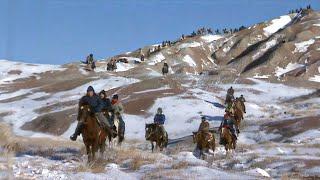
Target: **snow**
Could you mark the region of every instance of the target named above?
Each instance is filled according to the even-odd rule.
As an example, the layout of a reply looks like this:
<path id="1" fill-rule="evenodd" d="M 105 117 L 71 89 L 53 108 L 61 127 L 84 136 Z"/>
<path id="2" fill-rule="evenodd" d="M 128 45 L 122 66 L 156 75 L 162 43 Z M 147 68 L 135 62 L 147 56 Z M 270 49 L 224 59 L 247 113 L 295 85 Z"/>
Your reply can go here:
<path id="1" fill-rule="evenodd" d="M 320 27 L 320 24 L 313 24 L 313 26 L 317 26 Z"/>
<path id="2" fill-rule="evenodd" d="M 252 57 L 254 60 L 258 58 L 258 57 L 269 49 L 277 44 L 277 40 L 275 39 L 271 39 L 273 40 L 269 41 L 266 43 L 264 48 L 260 49 L 257 53 L 252 56 Z"/>
<path id="3" fill-rule="evenodd" d="M 309 46 L 313 44 L 315 41 L 314 39 L 310 39 L 310 40 L 297 43 L 295 43 L 295 47 L 296 45 L 294 52 L 294 53 L 298 52 L 302 53 L 300 52 L 306 52 Z"/>
<path id="4" fill-rule="evenodd" d="M 166 87 L 163 87 L 155 89 L 149 89 L 147 90 L 134 92 L 134 94 L 140 94 L 144 93 L 153 92 L 165 90 L 172 89 L 168 86 L 164 86 Z"/>
<path id="5" fill-rule="evenodd" d="M 204 40 L 207 42 L 207 43 L 215 41 L 224 37 L 220 35 L 216 35 L 208 34 L 209 35 L 205 35 L 200 38 Z"/>
<path id="6" fill-rule="evenodd" d="M 278 78 L 279 77 L 286 73 L 301 67 L 302 67 L 306 66 L 301 64 L 295 63 L 289 63 L 285 68 L 277 67 L 275 71 L 275 74 Z"/>
<path id="7" fill-rule="evenodd" d="M 15 101 L 6 103 L 0 103 L 0 112 L 12 112 L 9 115 L 4 117 L 3 120 L 8 123 L 13 124 L 13 129 L 16 134 L 26 136 L 44 136 L 46 135 L 33 132 L 20 130 L 20 128 L 23 124 L 32 120 L 42 114 L 35 113 L 35 110 L 52 104 L 59 103 L 76 100 L 80 99 L 85 93 L 88 86 L 93 86 L 96 91 L 104 90 L 108 90 L 122 86 L 128 85 L 139 81 L 140 80 L 130 78 L 116 77 L 110 77 L 106 79 L 91 80 L 92 81 L 73 89 L 67 91 L 63 91 L 51 94 L 46 93 L 42 92 L 34 92 L 33 93 L 33 89 L 22 90 L 17 93 L 22 94 L 32 92 L 32 93 L 25 98 L 20 100 Z M 55 112 L 77 107 L 75 106 L 64 107 L 62 106 L 50 112 Z M 46 96 L 50 95 L 49 99 L 41 100 L 34 100 L 34 99 Z M 12 97 L 18 94 L 14 92 L 5 95 L 5 96 Z M 75 125 L 73 124 L 68 131 L 70 132 Z M 14 111 L 12 108 L 14 105 Z M 64 135 L 67 136 L 67 134 Z"/>
<path id="8" fill-rule="evenodd" d="M 200 121 L 200 115 L 210 115 L 215 116 L 213 115 L 223 114 L 224 110 L 213 106 L 212 104 L 204 102 L 203 100 L 198 99 L 194 99 L 184 98 L 180 96 L 169 96 L 171 97 L 158 98 L 153 105 L 148 111 L 152 116 L 147 118 L 147 122 L 153 122 L 153 113 L 154 115 L 158 107 L 162 107 L 164 113 L 166 117 L 165 127 L 167 131 L 170 138 L 177 138 L 189 135 L 199 127 Z M 217 126 L 221 122 L 212 122 Z"/>
<path id="9" fill-rule="evenodd" d="M 165 59 L 164 55 L 160 52 L 161 53 L 157 53 L 156 55 L 150 57 L 149 61 L 151 61 L 147 64 L 151 65 L 154 65 L 161 62 L 161 61 L 165 60 Z"/>
<path id="10" fill-rule="evenodd" d="M 252 77 L 254 78 L 261 79 L 266 79 L 270 77 L 270 75 L 262 75 L 256 74 Z"/>
<path id="11" fill-rule="evenodd" d="M 38 78 L 37 74 L 38 74 L 50 71 L 50 72 L 57 71 L 62 71 L 66 69 L 58 65 L 35 64 L 31 64 L 20 62 L 11 61 L 5 60 L 0 60 L 0 84 L 7 83 L 18 79 L 30 77 L 30 76 L 34 76 Z M 15 71 L 13 70 L 17 70 L 22 72 L 19 74 L 9 74 L 10 71 Z"/>
<path id="12" fill-rule="evenodd" d="M 130 63 L 128 63 L 118 62 L 117 65 L 117 69 L 114 71 L 119 72 L 127 71 L 135 67 L 136 66 Z"/>
<path id="13" fill-rule="evenodd" d="M 320 129 L 311 129 L 313 130 L 309 130 L 294 136 L 290 138 L 292 140 L 298 143 L 300 143 L 308 141 L 315 143 L 320 143 Z"/>
<path id="14" fill-rule="evenodd" d="M 254 168 L 256 169 L 252 169 L 247 171 L 246 172 L 253 175 L 266 177 L 270 178 L 270 177 L 269 173 L 264 170 L 260 168 Z"/>
<path id="15" fill-rule="evenodd" d="M 201 43 L 197 42 L 193 42 L 189 43 L 184 43 L 178 46 L 179 49 L 189 48 L 196 47 L 202 46 L 201 45 Z"/>
<path id="16" fill-rule="evenodd" d="M 227 53 L 228 52 L 230 51 L 231 47 L 232 46 L 227 46 L 227 45 L 223 48 L 223 52 Z"/>
<path id="17" fill-rule="evenodd" d="M 272 20 L 269 26 L 268 26 L 263 29 L 264 31 L 264 35 L 268 37 L 279 30 L 280 29 L 287 25 L 290 21 L 291 23 L 291 17 L 287 15 L 283 15 L 285 16 L 281 16 L 277 19 Z"/>
<path id="18" fill-rule="evenodd" d="M 196 67 L 196 63 L 195 62 L 190 56 L 191 55 L 187 55 L 183 57 L 182 60 L 188 64 L 188 65 L 192 67 Z"/>
<path id="19" fill-rule="evenodd" d="M 320 82 L 320 75 L 315 75 L 314 77 L 310 77 L 309 80 L 309 81 Z"/>

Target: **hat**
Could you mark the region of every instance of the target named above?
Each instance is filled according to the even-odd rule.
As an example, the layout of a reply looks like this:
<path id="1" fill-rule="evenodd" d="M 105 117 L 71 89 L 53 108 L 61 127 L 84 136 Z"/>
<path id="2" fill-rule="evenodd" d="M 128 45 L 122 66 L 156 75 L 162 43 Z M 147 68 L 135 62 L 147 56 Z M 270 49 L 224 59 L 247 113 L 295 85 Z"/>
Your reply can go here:
<path id="1" fill-rule="evenodd" d="M 118 99 L 119 98 L 117 94 L 113 95 L 112 99 Z"/>
<path id="2" fill-rule="evenodd" d="M 162 113 L 163 112 L 162 108 L 159 107 L 157 110 L 158 113 Z"/>
<path id="3" fill-rule="evenodd" d="M 101 91 L 100 91 L 99 95 L 104 94 L 102 95 L 106 96 L 106 92 L 103 90 Z"/>
<path id="4" fill-rule="evenodd" d="M 203 116 L 202 115 L 201 120 L 206 120 L 206 118 L 207 117 Z"/>
<path id="5" fill-rule="evenodd" d="M 87 89 L 87 92 L 92 91 L 94 92 L 94 88 L 91 86 L 90 85 Z"/>

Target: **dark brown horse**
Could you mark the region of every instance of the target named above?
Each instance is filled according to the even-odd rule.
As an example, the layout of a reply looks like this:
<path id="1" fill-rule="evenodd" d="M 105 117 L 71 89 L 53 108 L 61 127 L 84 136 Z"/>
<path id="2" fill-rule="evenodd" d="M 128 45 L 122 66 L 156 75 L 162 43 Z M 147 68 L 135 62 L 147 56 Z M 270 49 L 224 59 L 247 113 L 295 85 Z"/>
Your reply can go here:
<path id="1" fill-rule="evenodd" d="M 88 157 L 88 162 L 90 162 L 95 159 L 95 154 L 100 148 L 100 153 L 101 151 L 102 155 L 105 149 L 105 139 L 106 139 L 104 131 L 99 125 L 96 118 L 89 105 L 82 105 L 80 108 L 80 121 L 82 121 L 84 125 L 83 129 L 82 130 L 82 135 Z"/>
<path id="2" fill-rule="evenodd" d="M 204 132 L 193 132 L 193 142 L 197 144 L 197 147 L 200 151 L 200 158 L 205 156 L 204 155 L 203 150 L 207 150 L 205 151 L 208 152 L 210 148 L 214 153 L 215 149 L 215 138 L 213 133 L 211 132 L 206 133 Z"/>
<path id="3" fill-rule="evenodd" d="M 159 127 L 160 129 L 159 125 L 153 123 L 149 124 L 146 124 L 145 129 L 145 136 L 146 140 L 151 142 L 152 148 L 152 153 L 154 149 L 154 145 L 153 142 L 156 142 L 156 148 L 159 147 L 161 152 L 163 149 L 163 148 L 167 147 L 168 143 L 168 135 L 166 131 L 165 133 L 165 137 L 164 137 L 160 134 Z"/>
<path id="4" fill-rule="evenodd" d="M 240 127 L 241 121 L 245 118 L 243 117 L 244 113 L 244 109 L 245 109 L 243 101 L 242 103 L 239 98 L 236 98 L 233 103 L 233 110 L 235 121 L 236 129 L 237 133 L 240 133 L 239 129 Z"/>

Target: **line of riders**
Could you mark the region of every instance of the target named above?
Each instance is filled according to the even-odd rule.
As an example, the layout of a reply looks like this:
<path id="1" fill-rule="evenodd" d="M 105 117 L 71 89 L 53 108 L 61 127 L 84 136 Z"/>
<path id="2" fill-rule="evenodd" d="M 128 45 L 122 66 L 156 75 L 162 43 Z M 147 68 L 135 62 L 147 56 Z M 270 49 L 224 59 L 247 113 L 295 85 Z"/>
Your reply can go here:
<path id="1" fill-rule="evenodd" d="M 81 98 L 79 102 L 79 107 L 77 119 L 78 121 L 74 134 L 69 137 L 74 142 L 83 131 L 84 123 L 81 119 L 82 108 L 85 104 L 89 106 L 97 121 L 100 127 L 107 132 L 111 133 L 111 137 L 122 136 L 124 140 L 125 124 L 122 117 L 124 110 L 123 106 L 117 94 L 113 95 L 111 100 L 107 97 L 106 93 L 103 89 L 97 96 L 93 87 L 89 85 L 86 95 Z M 220 140 L 219 144 L 226 146 L 228 140 L 223 138 L 223 129 L 226 129 L 230 131 L 232 135 L 232 140 L 234 144 L 237 139 L 236 132 L 240 134 L 239 127 L 239 123 L 237 126 L 235 115 L 236 115 L 235 108 L 235 101 L 240 102 L 243 112 L 246 113 L 245 107 L 244 105 L 245 99 L 242 94 L 239 98 L 234 99 L 234 90 L 231 86 L 227 91 L 227 94 L 225 102 L 226 107 L 224 117 L 219 128 L 220 136 Z M 154 123 L 150 124 L 146 124 L 146 140 L 151 141 L 153 151 L 154 147 L 153 142 L 156 142 L 156 146 L 161 150 L 168 145 L 168 135 L 164 127 L 166 118 L 163 112 L 162 108 L 158 108 L 155 116 L 154 117 Z M 213 133 L 210 129 L 210 125 L 205 116 L 203 116 L 199 128 L 197 132 L 194 132 L 194 138 L 200 137 L 207 143 L 213 140 L 212 148 L 214 152 L 215 144 Z M 115 119 L 117 119 L 119 128 L 117 129 L 115 125 Z M 197 146 L 201 151 L 205 147 L 198 147 L 202 145 L 198 143 Z M 227 148 L 225 150 L 232 149 L 231 147 Z"/>
<path id="2" fill-rule="evenodd" d="M 148 57 L 155 53 L 159 52 L 160 50 L 164 48 L 169 47 L 180 41 L 185 39 L 189 37 L 193 37 L 198 35 L 213 34 L 213 32 L 211 28 L 207 28 L 203 27 L 204 28 L 200 28 L 196 31 L 193 31 L 190 35 L 186 35 L 182 34 L 179 40 L 175 41 L 171 41 L 167 40 L 156 46 L 147 50 L 146 55 L 143 53 L 141 48 L 140 47 L 139 52 L 140 60 L 143 62 L 145 59 L 145 57 Z M 95 61 L 93 57 L 93 54 L 89 54 L 86 58 L 86 61 L 81 61 L 82 63 L 86 65 L 86 67 L 85 69 L 89 71 L 94 71 L 94 70 L 96 67 Z M 121 61 L 115 58 L 111 58 L 109 62 L 107 64 L 107 70 L 109 71 L 113 71 L 117 69 L 117 67 L 116 63 Z"/>

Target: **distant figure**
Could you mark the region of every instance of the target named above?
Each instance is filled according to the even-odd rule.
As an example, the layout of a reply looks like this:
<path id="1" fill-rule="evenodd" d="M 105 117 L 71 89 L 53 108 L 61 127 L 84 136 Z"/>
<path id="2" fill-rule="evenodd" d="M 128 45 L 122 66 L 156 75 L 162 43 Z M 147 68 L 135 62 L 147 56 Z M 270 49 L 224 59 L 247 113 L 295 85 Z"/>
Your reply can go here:
<path id="1" fill-rule="evenodd" d="M 163 66 L 162 71 L 163 75 L 164 75 L 168 74 L 169 70 L 169 65 L 165 62 Z"/>
<path id="2" fill-rule="evenodd" d="M 227 109 L 231 109 L 232 108 L 232 104 L 234 100 L 234 90 L 231 86 L 227 91 L 227 93 L 225 101 L 225 105 L 227 105 Z"/>
<path id="3" fill-rule="evenodd" d="M 184 40 L 185 39 L 185 35 L 183 33 L 180 40 Z"/>
<path id="4" fill-rule="evenodd" d="M 117 59 L 112 58 L 107 64 L 107 70 L 109 71 L 113 71 L 117 69 L 116 60 Z"/>
<path id="5" fill-rule="evenodd" d="M 90 64 L 94 61 L 93 56 L 93 54 L 89 54 L 91 55 L 87 56 L 86 60 L 86 64 Z"/>
<path id="6" fill-rule="evenodd" d="M 143 53 L 142 52 L 140 59 L 142 61 L 144 61 L 145 57 Z"/>
<path id="7" fill-rule="evenodd" d="M 244 104 L 246 101 L 243 95 L 242 94 L 239 98 L 239 99 L 242 104 L 244 108 L 244 113 L 246 113 L 246 111 L 245 104 Z"/>
<path id="8" fill-rule="evenodd" d="M 148 58 L 151 54 L 151 49 L 149 48 L 147 52 L 147 53 Z"/>

